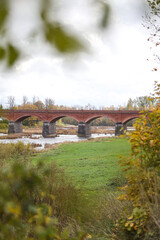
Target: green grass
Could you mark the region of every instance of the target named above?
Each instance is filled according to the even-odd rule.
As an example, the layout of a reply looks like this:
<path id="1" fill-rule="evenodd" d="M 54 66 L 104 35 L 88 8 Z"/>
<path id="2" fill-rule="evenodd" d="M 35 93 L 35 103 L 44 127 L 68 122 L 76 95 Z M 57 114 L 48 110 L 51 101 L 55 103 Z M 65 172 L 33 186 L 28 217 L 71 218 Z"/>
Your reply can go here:
<path id="1" fill-rule="evenodd" d="M 71 177 L 74 184 L 79 187 L 86 190 L 97 191 L 111 187 L 112 189 L 120 185 L 123 180 L 123 173 L 121 172 L 121 168 L 118 162 L 119 158 L 119 155 L 128 156 L 130 151 L 130 145 L 126 139 L 122 138 L 114 138 L 110 139 L 105 139 L 93 141 L 74 143 L 69 143 L 60 145 L 57 149 L 50 150 L 49 152 L 39 154 L 33 158 L 34 162 L 41 161 L 47 163 L 54 161 L 59 166 L 64 169 L 67 174 Z"/>

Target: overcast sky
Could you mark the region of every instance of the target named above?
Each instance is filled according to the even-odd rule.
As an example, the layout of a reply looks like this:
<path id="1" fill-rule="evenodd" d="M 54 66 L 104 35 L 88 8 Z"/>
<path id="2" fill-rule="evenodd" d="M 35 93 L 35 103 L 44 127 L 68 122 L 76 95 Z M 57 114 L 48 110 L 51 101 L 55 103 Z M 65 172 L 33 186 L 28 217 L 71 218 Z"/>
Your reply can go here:
<path id="1" fill-rule="evenodd" d="M 105 31 L 101 31 L 97 26 L 98 19 L 101 13 L 96 6 L 89 7 L 87 0 L 58 0 L 58 13 L 53 16 L 62 21 L 65 25 L 79 36 L 84 39 L 88 47 L 88 52 L 71 57 L 70 55 L 66 57 L 58 55 L 47 45 L 42 40 L 39 33 L 32 42 L 31 33 L 38 32 L 40 23 L 38 20 L 38 1 L 28 0 L 13 0 L 11 19 L 9 23 L 10 29 L 10 38 L 14 40 L 24 50 L 23 58 L 17 63 L 13 69 L 6 73 L 1 65 L 0 84 L 0 102 L 6 106 L 8 96 L 15 96 L 17 105 L 22 103 L 22 97 L 26 95 L 31 102 L 33 96 L 37 96 L 42 101 L 48 97 L 54 99 L 56 104 L 61 104 L 69 106 L 78 105 L 83 106 L 89 103 L 97 107 L 102 106 L 109 106 L 113 105 L 117 106 L 126 104 L 128 99 L 150 94 L 153 90 L 153 85 L 155 80 L 159 80 L 160 75 L 158 71 L 152 71 L 156 63 L 147 60 L 152 58 L 151 44 L 147 40 L 149 33 L 142 25 L 142 17 L 145 13 L 143 0 L 112 0 L 110 23 L 108 27 Z"/>

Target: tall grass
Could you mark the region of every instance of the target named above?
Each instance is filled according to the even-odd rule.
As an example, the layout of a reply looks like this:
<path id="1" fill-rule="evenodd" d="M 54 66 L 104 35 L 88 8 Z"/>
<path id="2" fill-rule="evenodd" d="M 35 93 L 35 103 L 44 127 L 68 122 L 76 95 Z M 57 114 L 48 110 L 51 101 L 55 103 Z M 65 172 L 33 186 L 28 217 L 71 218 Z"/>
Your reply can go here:
<path id="1" fill-rule="evenodd" d="M 33 165 L 30 157 L 33 153 L 31 147 L 20 142 L 16 144 L 0 144 L 0 185 L 5 187 L 3 191 L 0 190 L 0 200 L 2 196 L 4 202 L 3 204 L 6 209 L 5 204 L 13 205 L 18 204 L 16 209 L 20 209 L 22 208 L 27 209 L 32 205 L 39 208 L 39 206 L 47 206 L 47 209 L 51 209 L 51 217 L 57 219 L 57 222 L 56 228 L 60 234 L 67 228 L 71 229 L 69 230 L 70 237 L 75 237 L 80 232 L 90 232 L 90 226 L 93 226 L 97 219 L 96 214 L 98 214 L 88 200 L 80 190 L 74 186 L 71 179 L 66 176 L 63 170 L 58 167 L 53 163 L 45 165 L 40 162 L 35 166 Z M 23 219 L 25 225 L 25 221 L 29 221 L 25 214 Z M 9 224 L 6 219 L 4 223 L 0 216 L 0 218 L 3 223 L 0 227 L 4 224 Z M 26 231 L 30 231 L 27 226 Z M 27 213 L 27 217 L 29 215 L 32 213 Z M 8 240 L 8 235 L 6 235 L 6 239 Z M 21 224 L 21 216 L 19 220 Z M 16 228 L 16 224 L 12 229 Z M 8 189 L 10 189 L 8 196 Z"/>
<path id="2" fill-rule="evenodd" d="M 9 144 L 1 143 L 0 146 L 0 161 L 5 160 L 21 158 L 25 159 L 30 156 L 33 152 L 33 149 L 30 144 L 25 145 L 21 142 L 19 140 L 19 142 L 15 144 L 13 143 L 7 143 Z"/>

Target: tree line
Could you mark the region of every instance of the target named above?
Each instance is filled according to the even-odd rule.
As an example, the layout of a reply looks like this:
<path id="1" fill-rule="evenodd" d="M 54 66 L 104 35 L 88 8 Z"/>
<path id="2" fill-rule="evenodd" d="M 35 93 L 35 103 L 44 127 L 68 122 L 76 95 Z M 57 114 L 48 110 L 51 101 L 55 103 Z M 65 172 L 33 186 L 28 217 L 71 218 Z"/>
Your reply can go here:
<path id="1" fill-rule="evenodd" d="M 21 104 L 16 104 L 15 97 L 13 96 L 8 96 L 7 105 L 7 107 L 4 107 L 1 103 L 0 105 L 0 109 L 24 109 L 43 110 L 92 110 L 152 110 L 156 105 L 157 104 L 155 99 L 152 99 L 148 96 L 142 96 L 134 98 L 135 99 L 130 98 L 128 99 L 127 104 L 115 106 L 114 105 L 108 106 L 101 106 L 97 107 L 89 103 L 84 106 L 80 105 L 75 105 L 71 106 L 61 105 L 56 104 L 54 99 L 50 98 L 45 98 L 44 100 L 40 100 L 39 97 L 35 97 L 35 95 L 32 99 L 32 101 L 29 100 L 27 96 L 23 96 Z"/>

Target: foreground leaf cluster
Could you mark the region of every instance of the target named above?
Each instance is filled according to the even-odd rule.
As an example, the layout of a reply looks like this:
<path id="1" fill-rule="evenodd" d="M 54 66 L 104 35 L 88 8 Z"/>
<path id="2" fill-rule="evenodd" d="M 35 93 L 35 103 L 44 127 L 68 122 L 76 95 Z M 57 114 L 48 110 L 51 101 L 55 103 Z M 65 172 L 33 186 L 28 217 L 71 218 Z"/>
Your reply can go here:
<path id="1" fill-rule="evenodd" d="M 29 145 L 26 146 L 19 142 L 20 143 L 6 145 L 2 144 L 1 147 L 8 151 L 6 155 L 2 150 L 0 153 L 0 161 L 1 165 L 0 172 L 0 240 L 7 240 L 51 240 L 56 239 L 61 240 L 66 239 L 87 239 L 88 235 L 81 229 L 81 220 L 85 221 L 84 215 L 85 209 L 85 204 L 81 195 L 80 191 L 75 188 L 69 180 L 65 177 L 64 173 L 53 164 L 46 166 L 40 163 L 36 166 L 33 166 L 29 160 L 28 155 L 33 153 Z M 83 205 L 84 211 L 82 208 Z"/>

